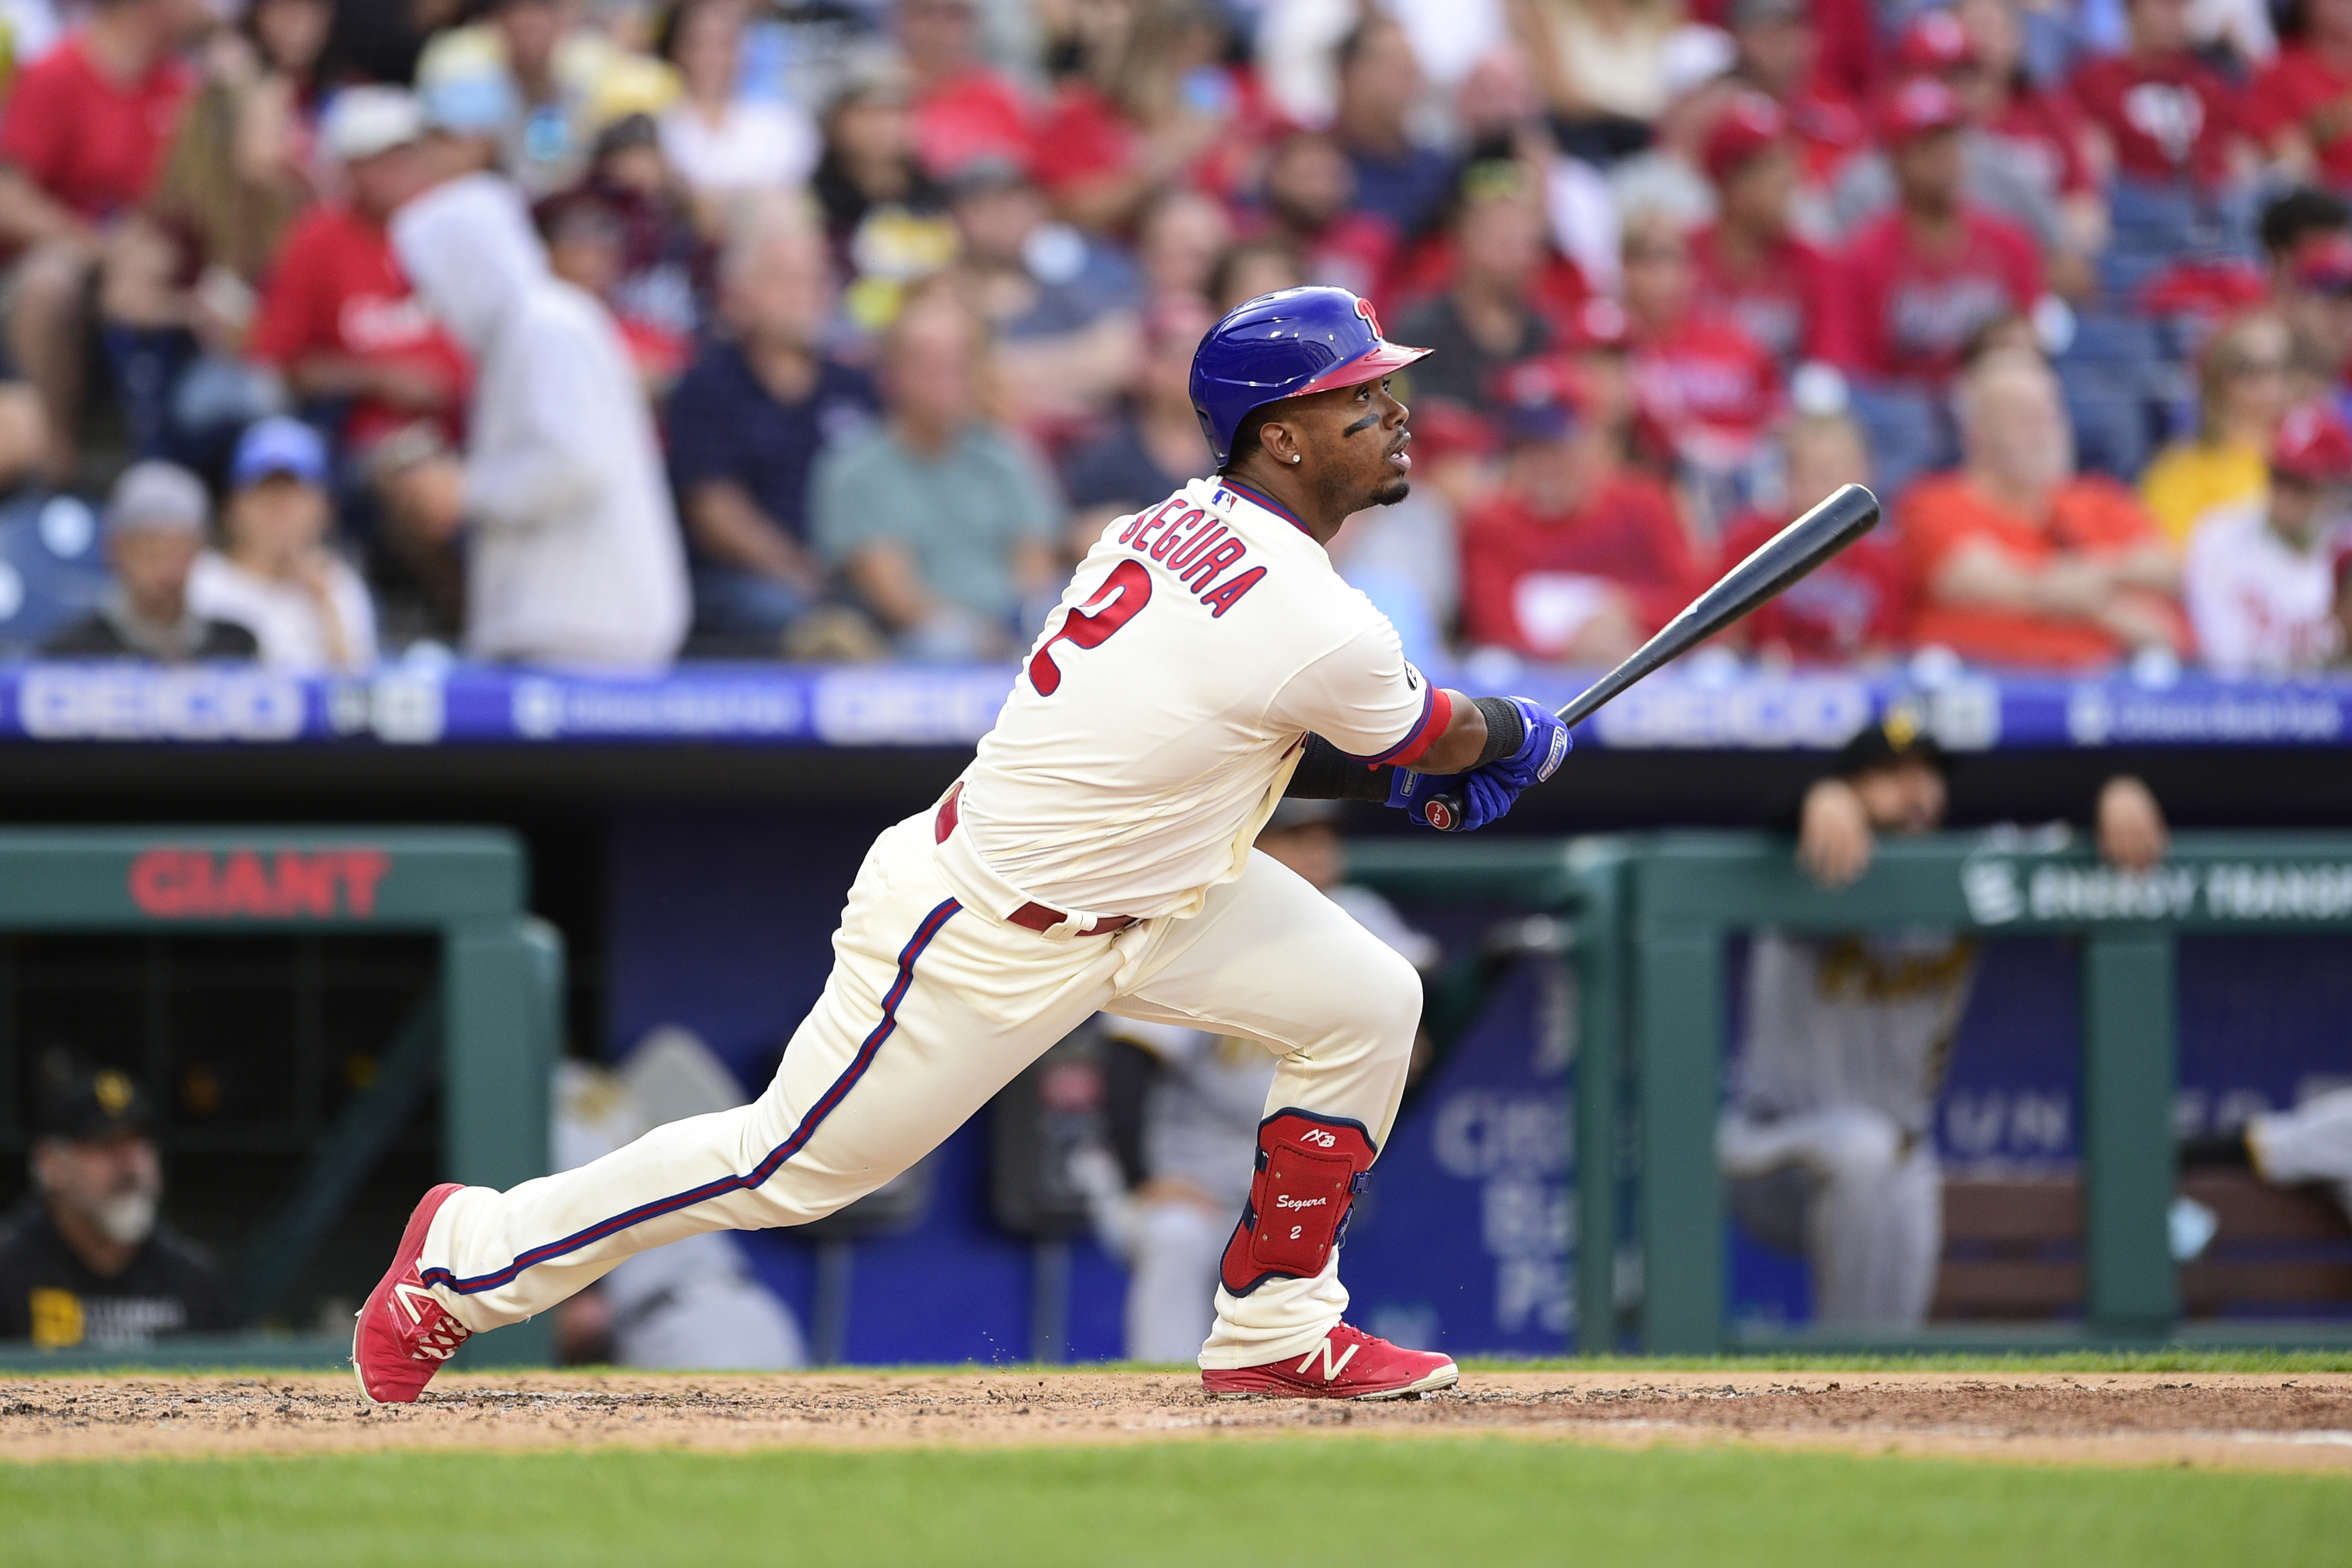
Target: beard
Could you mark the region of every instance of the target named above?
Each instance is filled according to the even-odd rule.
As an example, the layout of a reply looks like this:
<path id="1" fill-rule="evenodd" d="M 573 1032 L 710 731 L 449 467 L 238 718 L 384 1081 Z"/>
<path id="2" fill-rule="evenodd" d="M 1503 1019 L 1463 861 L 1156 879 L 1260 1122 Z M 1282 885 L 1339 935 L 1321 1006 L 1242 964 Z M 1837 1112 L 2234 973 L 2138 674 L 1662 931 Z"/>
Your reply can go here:
<path id="1" fill-rule="evenodd" d="M 1402 501 L 1410 495 L 1411 486 L 1410 479 L 1401 474 L 1384 479 L 1372 489 L 1370 498 L 1370 505 L 1381 507 L 1393 506 Z"/>
<path id="2" fill-rule="evenodd" d="M 134 1246 L 144 1241 L 155 1228 L 161 1195 L 152 1188 L 142 1186 L 110 1195 L 97 1201 L 88 1217 L 91 1224 L 110 1240 L 122 1246 Z"/>

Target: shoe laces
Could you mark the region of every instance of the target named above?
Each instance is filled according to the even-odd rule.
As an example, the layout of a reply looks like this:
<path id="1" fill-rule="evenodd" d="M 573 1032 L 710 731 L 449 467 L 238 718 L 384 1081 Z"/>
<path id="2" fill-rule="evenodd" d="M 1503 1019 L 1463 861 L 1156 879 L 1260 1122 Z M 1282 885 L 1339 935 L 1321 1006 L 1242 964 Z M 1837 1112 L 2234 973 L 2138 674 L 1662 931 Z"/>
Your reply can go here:
<path id="1" fill-rule="evenodd" d="M 414 1359 L 448 1360 L 467 1339 L 471 1337 L 472 1332 L 456 1320 L 453 1315 L 444 1311 L 420 1334 L 412 1354 Z"/>

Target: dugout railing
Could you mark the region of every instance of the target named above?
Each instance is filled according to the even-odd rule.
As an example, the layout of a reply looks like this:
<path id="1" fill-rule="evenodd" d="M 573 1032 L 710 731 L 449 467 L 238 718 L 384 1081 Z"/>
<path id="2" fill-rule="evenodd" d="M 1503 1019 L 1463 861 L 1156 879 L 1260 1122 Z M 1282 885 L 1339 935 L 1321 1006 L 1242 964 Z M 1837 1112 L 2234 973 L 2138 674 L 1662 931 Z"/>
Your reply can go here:
<path id="1" fill-rule="evenodd" d="M 488 829 L 154 827 L 0 831 L 0 933 L 178 936 L 424 937 L 433 946 L 432 986 L 401 1018 L 378 1019 L 384 1044 L 364 1082 L 302 1126 L 247 1132 L 246 1141 L 287 1155 L 299 1170 L 227 1263 L 232 1289 L 249 1317 L 261 1317 L 337 1223 L 353 1191 L 438 1085 L 438 1169 L 446 1179 L 505 1187 L 549 1170 L 550 1076 L 562 1040 L 563 954 L 560 935 L 526 911 L 526 853 L 515 834 Z M 347 1330 L 163 1340 L 149 1347 L 0 1348 L 0 1365 L 301 1364 L 336 1360 L 349 1349 Z M 32 1082 L 16 983 L 30 977 L 10 972 L 0 1004 L 0 1128 L 21 1148 L 32 1112 L 18 1097 Z M 547 1364 L 552 1358 L 551 1324 L 542 1319 L 487 1337 L 463 1353 L 469 1364 Z M 279 1071 L 315 1080 L 316 1063 L 289 1060 Z M 313 1088 L 287 1102 L 323 1105 Z M 120 1042 L 79 1041 L 103 1056 Z M 168 1059 L 149 1042 L 152 1063 Z"/>
<path id="2" fill-rule="evenodd" d="M 1936 927 L 1989 936 L 2070 936 L 2080 950 L 2081 1113 L 2078 1125 L 2084 1292 L 2081 1320 L 2052 1324 L 1935 1325 L 1892 1339 L 1842 1335 L 1842 1342 L 1882 1349 L 2157 1343 L 2352 1343 L 2352 1325 L 2234 1321 L 2184 1324 L 2167 1218 L 2179 1178 L 2172 1118 L 2178 1058 L 2175 943 L 2182 936 L 2352 932 L 2352 836 L 2291 832 L 2181 832 L 2163 866 L 2137 874 L 2103 865 L 2085 845 L 2060 837 L 2000 831 L 1882 841 L 1870 871 L 1850 888 L 1825 892 L 1796 870 L 1787 840 L 1759 833 L 1688 832 L 1569 841 L 1382 841 L 1351 847 L 1351 874 L 1401 899 L 1502 904 L 1554 913 L 1570 923 L 1581 998 L 1573 1093 L 1578 1193 L 1575 1260 L 1580 1350 L 1617 1349 L 1621 1295 L 1633 1295 L 1633 1340 L 1649 1354 L 1700 1354 L 1790 1344 L 1791 1336 L 1734 1329 L 1727 1314 L 1726 1196 L 1715 1153 L 1727 1027 L 1727 944 L 1736 934 L 1768 926 L 1798 933 Z M 1628 1211 L 1637 1249 L 1621 1257 Z"/>

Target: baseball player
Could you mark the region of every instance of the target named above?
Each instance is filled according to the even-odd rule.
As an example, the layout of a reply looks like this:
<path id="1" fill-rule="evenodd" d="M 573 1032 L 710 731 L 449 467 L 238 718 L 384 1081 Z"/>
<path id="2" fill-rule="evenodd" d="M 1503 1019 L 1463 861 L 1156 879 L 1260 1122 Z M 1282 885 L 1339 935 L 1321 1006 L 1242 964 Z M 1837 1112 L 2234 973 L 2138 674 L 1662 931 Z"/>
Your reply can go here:
<path id="1" fill-rule="evenodd" d="M 1752 938 L 1748 964 L 1746 1030 L 1734 1070 L 1734 1093 L 1718 1124 L 1717 1151 L 1734 1213 L 1762 1241 L 1811 1260 L 1815 1320 L 1827 1324 L 1915 1325 L 1927 1318 L 1942 1249 L 1942 1178 L 1932 1134 L 1935 1107 L 1975 973 L 1976 942 L 1948 931 L 1917 930 L 1819 937 L 1763 929 Z M 1925 832 L 1943 824 L 1948 802 L 1943 753 L 1900 707 L 1882 725 L 1861 731 L 1842 754 L 1834 772 L 1809 789 L 1801 814 L 1798 862 L 1822 886 L 1846 886 L 1868 868 L 1876 831 Z M 2160 808 L 2139 779 L 2119 775 L 2104 786 L 2095 809 L 2096 842 L 2107 861 L 2138 871 L 2162 860 L 2168 838 Z"/>
<path id="2" fill-rule="evenodd" d="M 502 1191 L 446 1184 L 425 1195 L 357 1324 L 352 1353 L 362 1389 L 377 1402 L 410 1402 L 466 1338 L 549 1309 L 635 1253 L 700 1231 L 806 1224 L 876 1188 L 934 1147 L 1034 1058 L 1095 1011 L 1255 1040 L 1276 1058 L 1247 1200 L 1222 1256 L 1215 1324 L 1198 1357 L 1213 1394 L 1391 1399 L 1454 1384 L 1451 1359 L 1399 1348 L 1347 1324 L 1336 1256 L 1349 1209 L 1391 1128 L 1418 1021 L 1421 984 L 1411 966 L 1296 874 L 1250 847 L 1282 797 L 1370 799 L 1406 809 L 1435 789 L 1459 786 L 1466 828 L 1494 821 L 1567 755 L 1570 734 L 1540 703 L 1436 690 L 1404 659 L 1393 628 L 1334 571 L 1324 548 L 1352 512 L 1403 499 L 1412 470 L 1407 415 L 1388 378 L 1426 352 L 1385 342 L 1368 302 L 1320 286 L 1248 300 L 1217 322 L 1195 351 L 1191 389 L 1219 470 L 1104 531 L 1046 622 L 977 758 L 939 802 L 879 836 L 848 893 L 829 979 L 765 1092 L 751 1105 L 670 1124 L 585 1166 Z"/>

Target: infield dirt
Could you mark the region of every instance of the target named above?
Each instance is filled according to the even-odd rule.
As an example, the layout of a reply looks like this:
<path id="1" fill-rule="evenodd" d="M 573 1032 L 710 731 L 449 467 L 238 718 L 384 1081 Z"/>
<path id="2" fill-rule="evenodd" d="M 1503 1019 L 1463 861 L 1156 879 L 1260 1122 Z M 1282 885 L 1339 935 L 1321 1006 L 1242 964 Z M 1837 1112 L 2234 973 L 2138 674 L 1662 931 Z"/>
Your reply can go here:
<path id="1" fill-rule="evenodd" d="M 1183 1374 L 972 1370 L 969 1373 L 660 1376 L 559 1373 L 446 1375 L 412 1407 L 370 1407 L 341 1376 L 0 1377 L 0 1460 L 450 1448 L 866 1447 L 1091 1444 L 1350 1434 L 1389 1437 L 1500 1434 L 1622 1444 L 1729 1442 L 1776 1447 L 2053 1462 L 2352 1472 L 2352 1375 L 1761 1373 L 1494 1372 L 1466 1374 L 1460 1388 L 1411 1402 L 1379 1405 L 1211 1400 Z"/>

